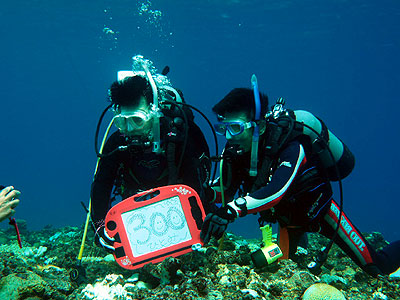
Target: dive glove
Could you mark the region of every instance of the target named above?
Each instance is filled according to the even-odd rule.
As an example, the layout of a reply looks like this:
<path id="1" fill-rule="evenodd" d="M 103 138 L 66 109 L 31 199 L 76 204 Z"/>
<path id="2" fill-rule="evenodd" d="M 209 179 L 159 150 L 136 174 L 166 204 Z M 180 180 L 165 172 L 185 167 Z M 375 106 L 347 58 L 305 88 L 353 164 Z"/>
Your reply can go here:
<path id="1" fill-rule="evenodd" d="M 210 240 L 212 235 L 213 236 L 218 239 L 222 237 L 229 223 L 233 222 L 238 216 L 236 210 L 229 205 L 224 206 L 226 207 L 222 207 L 213 213 L 209 213 L 204 220 L 201 231 L 200 237 L 206 245 Z"/>
<path id="2" fill-rule="evenodd" d="M 112 253 L 114 253 L 115 249 L 113 245 L 115 240 L 107 234 L 106 230 L 105 229 L 105 225 L 101 226 L 96 230 L 95 237 L 95 242 L 97 246 L 104 248 L 107 252 Z"/>

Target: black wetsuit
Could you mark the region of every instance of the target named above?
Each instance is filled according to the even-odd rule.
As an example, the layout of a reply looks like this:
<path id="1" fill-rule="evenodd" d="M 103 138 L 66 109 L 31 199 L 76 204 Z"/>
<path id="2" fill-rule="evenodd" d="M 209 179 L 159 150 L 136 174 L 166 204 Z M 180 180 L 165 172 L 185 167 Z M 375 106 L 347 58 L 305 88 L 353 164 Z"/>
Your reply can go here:
<path id="1" fill-rule="evenodd" d="M 204 193 L 203 184 L 207 179 L 210 168 L 207 158 L 209 158 L 209 149 L 203 134 L 198 126 L 190 121 L 187 143 L 179 173 L 175 178 L 171 178 L 172 167 L 177 167 L 183 148 L 183 138 L 176 138 L 176 131 L 169 129 L 164 122 L 162 122 L 161 133 L 163 137 L 161 146 L 163 150 L 160 154 L 153 153 L 150 147 L 129 146 L 128 150 L 122 151 L 118 151 L 111 155 L 100 159 L 98 169 L 91 187 L 91 200 L 92 210 L 91 217 L 96 227 L 100 226 L 104 221 L 106 215 L 112 204 L 112 192 L 114 187 L 120 190 L 121 196 L 124 199 L 145 190 L 170 184 L 182 183 L 195 189 L 202 200 L 206 211 L 208 210 L 207 204 Z M 109 153 L 118 147 L 129 143 L 124 135 L 117 131 L 110 136 L 105 145 L 103 153 Z M 169 142 L 169 136 L 179 140 L 173 143 L 175 158 L 173 166 L 168 164 L 167 153 L 166 149 Z"/>
<path id="2" fill-rule="evenodd" d="M 227 188 L 225 197 L 229 200 L 233 199 L 238 189 L 247 201 L 247 207 L 248 213 L 260 212 L 261 217 L 268 222 L 279 222 L 280 226 L 288 229 L 290 245 L 289 258 L 294 256 L 300 237 L 306 232 L 318 232 L 331 239 L 336 229 L 339 212 L 339 205 L 333 200 L 331 184 L 307 142 L 295 140 L 284 145 L 272 159 L 272 171 L 268 174 L 258 174 L 265 177 L 265 184 L 261 186 L 255 186 L 256 179 L 249 176 L 250 157 L 249 153 L 226 160 L 224 171 L 224 184 Z M 400 265 L 400 241 L 391 244 L 381 251 L 377 252 L 371 247 L 361 233 L 351 222 L 343 212 L 340 229 L 335 241 L 360 267 L 373 276 L 379 273 L 388 274 L 396 270 Z M 259 150 L 259 167 L 265 155 L 261 144 Z M 243 211 L 232 202 L 227 203 L 241 215 Z"/>

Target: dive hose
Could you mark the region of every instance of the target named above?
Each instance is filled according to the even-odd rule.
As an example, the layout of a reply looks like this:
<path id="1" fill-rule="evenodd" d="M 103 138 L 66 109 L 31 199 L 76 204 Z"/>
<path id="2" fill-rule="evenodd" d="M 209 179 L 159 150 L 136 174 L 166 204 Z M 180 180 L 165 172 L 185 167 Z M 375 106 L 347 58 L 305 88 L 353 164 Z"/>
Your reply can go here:
<path id="1" fill-rule="evenodd" d="M 84 245 L 86 240 L 86 238 L 88 229 L 91 215 L 91 200 L 90 198 L 89 203 L 88 210 L 85 225 L 81 244 L 79 253 L 77 258 L 80 263 L 83 256 Z M 101 155 L 97 157 L 97 160 L 93 178 L 93 181 L 96 175 L 101 157 L 102 152 L 108 135 L 114 120 L 115 119 L 112 119 L 109 124 L 107 128 L 104 136 L 102 142 L 99 153 Z"/>
<path id="2" fill-rule="evenodd" d="M 153 122 L 153 152 L 156 153 L 160 153 L 161 149 L 160 134 L 160 119 L 159 121 L 160 115 L 158 99 L 158 93 L 156 84 L 146 64 L 142 62 L 142 68 L 143 68 L 151 86 L 153 94 L 153 108 L 155 111 L 155 116 Z"/>
<path id="3" fill-rule="evenodd" d="M 221 157 L 219 169 L 220 177 L 219 177 L 221 193 L 221 199 L 222 207 L 226 206 L 225 205 L 225 199 L 223 181 L 223 157 Z M 222 248 L 225 236 L 225 231 L 222 236 L 218 241 L 218 249 L 219 251 L 223 249 Z"/>
<path id="4" fill-rule="evenodd" d="M 343 212 L 343 189 L 342 182 L 339 169 L 336 162 L 335 165 L 335 171 L 338 177 L 339 191 L 340 198 L 339 207 L 340 212 L 339 213 L 337 224 L 335 231 L 330 241 L 326 247 L 322 250 L 320 252 L 314 259 L 314 261 L 310 262 L 307 267 L 313 275 L 317 275 L 321 272 L 321 268 L 327 259 L 329 251 L 333 245 L 334 241 L 337 237 L 340 226 L 341 219 Z M 295 123 L 306 127 L 310 130 L 314 132 L 327 149 L 332 160 L 332 161 L 336 161 L 335 160 L 334 156 L 328 145 L 328 142 L 323 139 L 319 133 L 313 128 L 302 122 L 295 121 Z"/>
<path id="5" fill-rule="evenodd" d="M 218 147 L 217 135 L 216 134 L 213 126 L 209 120 L 205 115 L 205 114 L 195 107 L 189 104 L 185 103 L 181 102 L 183 103 L 179 103 L 192 109 L 198 112 L 206 121 L 211 129 L 211 130 L 213 134 L 215 146 L 216 156 L 218 157 L 219 148 Z M 213 171 L 212 180 L 211 182 L 213 182 L 216 174 L 216 168 L 217 170 L 216 166 Z"/>

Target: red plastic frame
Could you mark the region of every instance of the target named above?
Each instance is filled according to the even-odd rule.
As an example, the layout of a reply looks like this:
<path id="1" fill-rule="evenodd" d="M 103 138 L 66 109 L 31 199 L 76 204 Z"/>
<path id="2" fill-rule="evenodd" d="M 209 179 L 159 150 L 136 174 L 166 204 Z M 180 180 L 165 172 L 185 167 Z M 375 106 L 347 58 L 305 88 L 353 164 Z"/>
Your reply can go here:
<path id="1" fill-rule="evenodd" d="M 200 230 L 198 222 L 192 214 L 192 207 L 189 201 L 189 197 L 195 197 L 197 205 L 201 212 L 201 221 L 204 220 L 205 214 L 201 201 L 195 190 L 185 185 L 171 185 L 152 189 L 141 193 L 128 198 L 111 208 L 107 214 L 105 221 L 107 234 L 111 237 L 115 237 L 116 241 L 114 244 L 115 250 L 114 257 L 117 263 L 122 267 L 126 269 L 136 269 L 141 267 L 148 263 L 155 263 L 163 261 L 168 256 L 176 257 L 191 251 L 194 245 L 204 245 L 200 238 Z M 180 201 L 191 237 L 192 239 L 182 242 L 145 254 L 135 256 L 132 251 L 127 232 L 124 225 L 122 217 L 123 214 L 158 202 L 178 195 Z M 148 200 L 136 201 L 146 195 L 154 195 L 155 192 L 157 195 Z M 139 247 L 137 243 L 135 246 Z"/>

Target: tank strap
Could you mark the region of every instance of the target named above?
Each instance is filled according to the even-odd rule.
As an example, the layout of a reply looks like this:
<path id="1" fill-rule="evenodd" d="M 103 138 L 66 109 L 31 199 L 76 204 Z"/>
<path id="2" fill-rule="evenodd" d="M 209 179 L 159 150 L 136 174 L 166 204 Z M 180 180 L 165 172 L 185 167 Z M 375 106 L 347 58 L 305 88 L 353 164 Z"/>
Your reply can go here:
<path id="1" fill-rule="evenodd" d="M 168 173 L 168 184 L 175 184 L 177 183 L 178 175 L 178 169 L 175 160 L 176 162 L 176 144 L 173 142 L 169 142 L 167 143 L 166 152 L 167 161 Z"/>
<path id="2" fill-rule="evenodd" d="M 124 164 L 120 163 L 119 167 L 118 168 L 116 178 L 114 184 L 115 187 L 112 192 L 112 201 L 113 201 L 119 196 L 125 195 L 124 194 L 126 185 L 124 175 Z"/>
<path id="3" fill-rule="evenodd" d="M 273 159 L 275 158 L 279 151 L 285 143 L 291 140 L 291 138 L 295 123 L 293 117 L 290 113 L 292 111 L 288 111 L 283 115 L 279 116 L 277 119 L 267 120 L 267 136 L 263 145 L 263 157 L 260 170 L 251 189 L 252 193 L 268 183 L 272 167 Z"/>
<path id="4" fill-rule="evenodd" d="M 269 155 L 265 155 L 262 161 L 261 167 L 259 172 L 258 173 L 255 181 L 251 189 L 251 193 L 252 192 L 256 191 L 267 184 L 269 180 L 270 172 L 271 174 L 272 162 L 272 157 Z"/>
<path id="5" fill-rule="evenodd" d="M 280 134 L 278 146 L 278 150 L 286 143 L 292 140 L 296 135 L 297 137 L 296 130 L 296 125 L 294 112 L 292 110 L 286 109 L 283 114 L 280 115 L 275 121 L 276 124 L 281 128 L 281 132 Z"/>
<path id="6" fill-rule="evenodd" d="M 312 147 L 314 152 L 318 154 L 325 150 L 326 149 L 326 145 L 329 141 L 329 132 L 327 127 L 323 121 L 317 117 L 317 118 L 320 122 L 322 127 L 321 126 L 321 131 L 320 136 L 323 140 L 323 141 L 318 137 L 313 141 L 312 142 Z"/>

